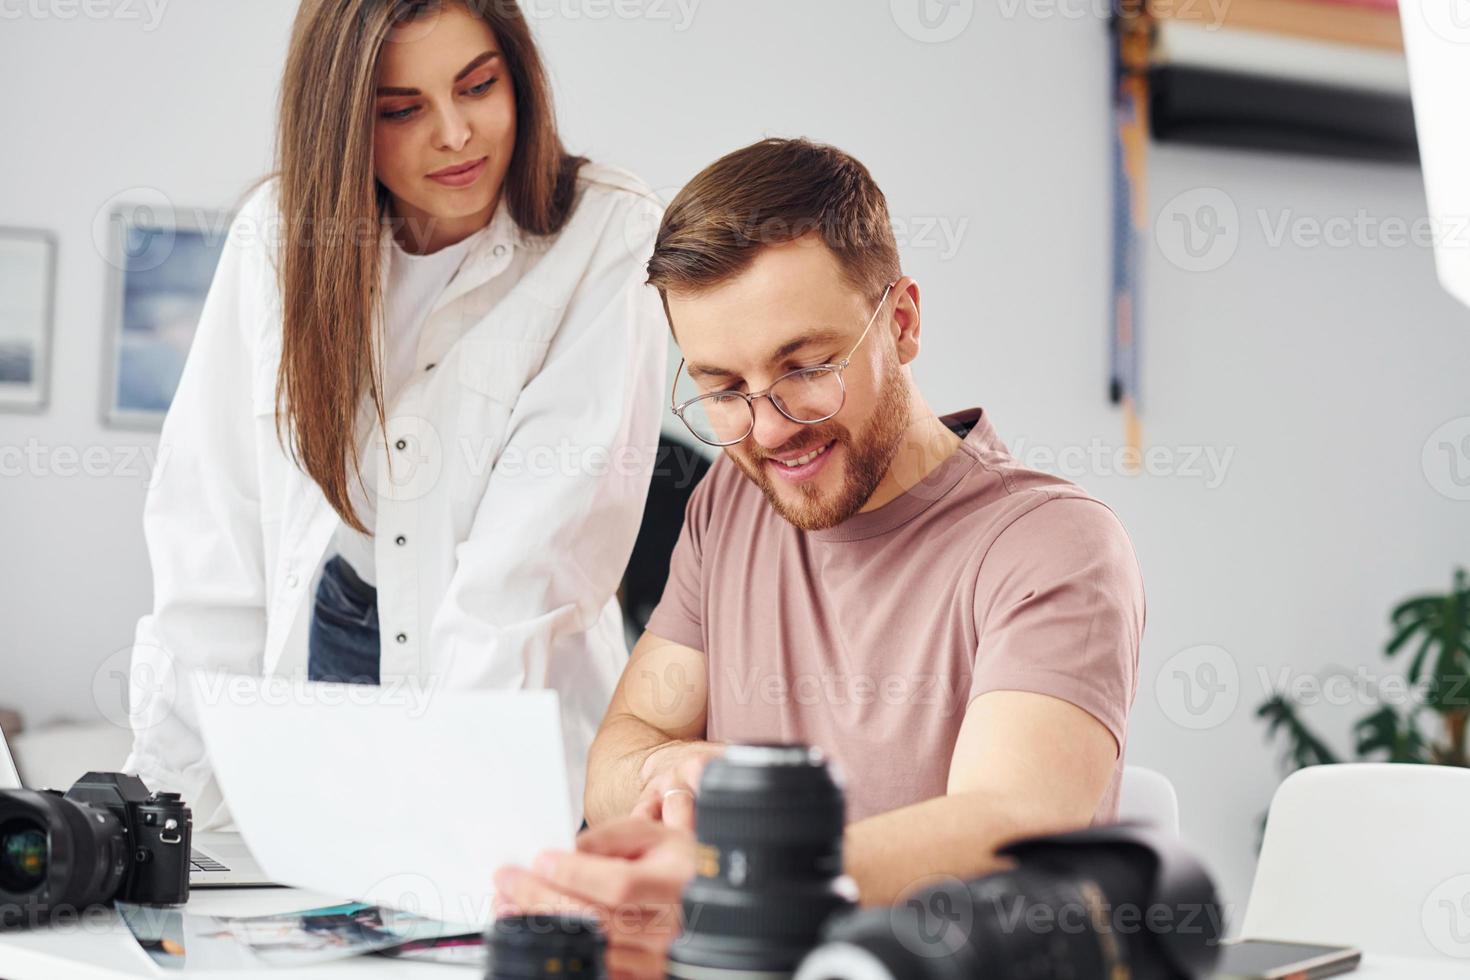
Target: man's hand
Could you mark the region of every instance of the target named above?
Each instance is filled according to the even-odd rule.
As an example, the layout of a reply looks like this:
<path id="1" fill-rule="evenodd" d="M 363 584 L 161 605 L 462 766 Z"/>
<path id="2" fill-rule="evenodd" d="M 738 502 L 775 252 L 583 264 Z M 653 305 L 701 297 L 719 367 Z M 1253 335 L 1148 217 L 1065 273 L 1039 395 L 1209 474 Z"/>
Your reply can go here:
<path id="1" fill-rule="evenodd" d="M 590 829 L 578 837 L 576 853 L 542 852 L 533 863 L 533 870 L 505 867 L 495 874 L 495 914 L 579 914 L 597 918 L 608 938 L 607 971 L 611 980 L 662 980 L 669 949 L 682 927 L 679 902 L 684 888 L 695 872 L 695 840 L 692 834 L 643 819 L 627 818 Z"/>
<path id="2" fill-rule="evenodd" d="M 693 832 L 695 824 L 695 802 L 702 773 L 710 761 L 724 753 L 724 745 L 706 742 L 679 742 L 662 747 L 649 755 L 640 772 L 641 792 L 631 815 L 661 822 L 678 829 Z"/>

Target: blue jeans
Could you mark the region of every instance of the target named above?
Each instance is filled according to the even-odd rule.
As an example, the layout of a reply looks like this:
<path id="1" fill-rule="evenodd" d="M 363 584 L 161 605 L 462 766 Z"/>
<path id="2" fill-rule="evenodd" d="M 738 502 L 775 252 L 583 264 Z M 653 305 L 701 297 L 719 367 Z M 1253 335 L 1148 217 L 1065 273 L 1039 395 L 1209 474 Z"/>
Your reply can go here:
<path id="1" fill-rule="evenodd" d="M 326 564 L 317 589 L 309 635 L 308 679 L 314 681 L 331 681 L 377 685 L 380 680 L 380 645 L 376 589 L 360 579 L 342 557 L 334 555 Z"/>

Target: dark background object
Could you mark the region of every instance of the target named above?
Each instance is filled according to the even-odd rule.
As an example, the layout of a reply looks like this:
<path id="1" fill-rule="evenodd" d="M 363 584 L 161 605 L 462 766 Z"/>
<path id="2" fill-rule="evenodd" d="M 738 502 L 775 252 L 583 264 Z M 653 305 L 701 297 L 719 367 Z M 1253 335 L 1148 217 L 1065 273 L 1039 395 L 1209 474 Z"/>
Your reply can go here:
<path id="1" fill-rule="evenodd" d="M 641 634 L 660 598 L 669 574 L 671 556 L 681 531 L 687 506 L 694 489 L 711 467 L 708 458 L 685 442 L 661 435 L 652 479 L 640 529 L 620 590 L 621 603 L 625 621 L 635 636 Z"/>
<path id="2" fill-rule="evenodd" d="M 1382 92 L 1192 67 L 1160 66 L 1149 71 L 1151 132 L 1156 141 L 1245 148 L 1377 161 L 1413 163 L 1419 161 L 1413 110 L 1409 98 Z"/>

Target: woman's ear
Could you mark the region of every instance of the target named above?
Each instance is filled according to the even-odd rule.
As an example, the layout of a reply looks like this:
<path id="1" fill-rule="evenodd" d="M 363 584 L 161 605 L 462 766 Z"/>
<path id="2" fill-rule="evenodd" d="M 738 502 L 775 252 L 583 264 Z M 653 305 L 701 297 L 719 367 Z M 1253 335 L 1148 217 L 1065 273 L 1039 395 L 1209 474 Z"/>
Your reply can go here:
<path id="1" fill-rule="evenodd" d="M 900 364 L 906 365 L 915 360 L 919 352 L 921 323 L 920 306 L 920 290 L 916 281 L 909 277 L 903 277 L 894 286 L 893 293 L 897 297 L 891 319 L 891 327 Z"/>

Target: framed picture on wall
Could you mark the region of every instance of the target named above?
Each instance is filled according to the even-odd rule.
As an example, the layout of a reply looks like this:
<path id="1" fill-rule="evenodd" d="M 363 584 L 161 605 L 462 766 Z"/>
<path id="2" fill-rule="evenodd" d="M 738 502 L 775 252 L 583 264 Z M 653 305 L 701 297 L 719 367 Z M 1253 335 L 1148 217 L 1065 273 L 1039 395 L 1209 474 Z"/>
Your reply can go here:
<path id="1" fill-rule="evenodd" d="M 52 332 L 53 328 L 57 245 L 54 235 L 41 230 L 0 228 L 0 410 L 39 411 L 45 407 L 48 399 Z"/>
<path id="2" fill-rule="evenodd" d="M 120 205 L 108 217 L 113 276 L 102 415 L 105 424 L 123 428 L 159 428 L 175 393 L 231 223 L 231 215 L 216 211 L 159 209 Z"/>

